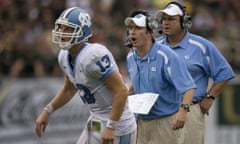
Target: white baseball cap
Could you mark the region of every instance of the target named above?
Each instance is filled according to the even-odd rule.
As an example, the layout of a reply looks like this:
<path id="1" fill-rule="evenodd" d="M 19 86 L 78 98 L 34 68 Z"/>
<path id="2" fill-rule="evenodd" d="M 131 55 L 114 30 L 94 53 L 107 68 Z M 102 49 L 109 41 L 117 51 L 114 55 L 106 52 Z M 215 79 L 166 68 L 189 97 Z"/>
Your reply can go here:
<path id="1" fill-rule="evenodd" d="M 159 11 L 162 13 L 164 13 L 170 16 L 177 16 L 175 15 L 183 16 L 183 12 L 180 7 L 175 4 L 170 4 L 164 9 Z"/>
<path id="2" fill-rule="evenodd" d="M 124 22 L 126 26 L 129 26 L 132 21 L 136 26 L 142 27 L 146 27 L 146 16 L 142 14 L 138 14 L 133 17 L 129 17 L 125 18 Z"/>

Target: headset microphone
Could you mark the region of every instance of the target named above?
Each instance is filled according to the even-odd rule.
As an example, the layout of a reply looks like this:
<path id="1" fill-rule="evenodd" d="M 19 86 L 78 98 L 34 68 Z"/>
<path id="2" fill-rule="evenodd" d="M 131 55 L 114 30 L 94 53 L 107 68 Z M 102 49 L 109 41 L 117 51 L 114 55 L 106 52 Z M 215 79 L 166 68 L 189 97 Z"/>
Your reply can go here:
<path id="1" fill-rule="evenodd" d="M 133 46 L 130 40 L 130 39 L 127 38 L 126 43 L 125 41 L 125 46 L 129 48 L 132 48 Z"/>
<path id="2" fill-rule="evenodd" d="M 129 37 L 129 31 L 127 29 L 126 34 L 125 46 L 129 48 L 132 48 L 133 46 Z"/>

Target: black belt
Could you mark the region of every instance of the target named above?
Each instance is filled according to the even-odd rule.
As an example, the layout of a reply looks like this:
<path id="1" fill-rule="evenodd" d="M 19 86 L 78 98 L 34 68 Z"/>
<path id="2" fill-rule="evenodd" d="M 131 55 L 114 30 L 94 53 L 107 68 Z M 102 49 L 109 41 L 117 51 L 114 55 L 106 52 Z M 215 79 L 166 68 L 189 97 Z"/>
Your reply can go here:
<path id="1" fill-rule="evenodd" d="M 194 105 L 197 104 L 201 102 L 201 100 L 197 100 L 199 101 L 192 101 L 192 104 L 190 105 Z"/>

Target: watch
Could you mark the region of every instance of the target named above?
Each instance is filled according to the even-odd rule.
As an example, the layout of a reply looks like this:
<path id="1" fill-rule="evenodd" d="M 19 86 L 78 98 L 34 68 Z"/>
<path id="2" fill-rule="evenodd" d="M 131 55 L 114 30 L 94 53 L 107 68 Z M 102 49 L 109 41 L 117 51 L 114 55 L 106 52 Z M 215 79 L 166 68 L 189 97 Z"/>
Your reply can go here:
<path id="1" fill-rule="evenodd" d="M 205 98 L 215 100 L 215 98 L 211 93 L 207 93 L 205 96 Z"/>
<path id="2" fill-rule="evenodd" d="M 181 104 L 180 106 L 188 112 L 190 112 L 190 104 Z"/>

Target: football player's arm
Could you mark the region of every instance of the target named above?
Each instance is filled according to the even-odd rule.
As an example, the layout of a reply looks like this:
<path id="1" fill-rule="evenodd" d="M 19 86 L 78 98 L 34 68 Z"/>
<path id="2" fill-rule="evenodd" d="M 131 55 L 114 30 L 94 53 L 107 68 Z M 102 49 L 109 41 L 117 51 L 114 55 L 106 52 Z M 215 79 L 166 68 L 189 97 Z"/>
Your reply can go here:
<path id="1" fill-rule="evenodd" d="M 109 119 L 107 122 L 106 127 L 103 131 L 101 136 L 101 140 L 100 144 L 103 144 L 107 142 L 112 142 L 114 141 L 115 133 L 115 128 L 121 116 L 123 111 L 124 111 L 125 105 L 127 99 L 128 93 L 128 89 L 126 85 L 124 83 L 118 71 L 115 71 L 104 80 L 104 84 L 112 91 L 114 96 L 113 97 L 112 110 L 110 114 Z"/>
<path id="2" fill-rule="evenodd" d="M 119 120 L 124 109 L 128 94 L 128 89 L 121 77 L 118 71 L 114 71 L 109 77 L 105 79 L 104 84 L 113 92 L 114 96 L 112 106 L 112 111 L 109 118 L 110 120 L 117 121 Z"/>
<path id="3" fill-rule="evenodd" d="M 35 126 L 35 130 L 38 137 L 41 137 L 42 134 L 45 130 L 48 123 L 48 118 L 50 113 L 64 105 L 74 96 L 77 90 L 75 88 L 72 84 L 67 77 L 65 79 L 64 86 L 60 89 L 56 95 L 51 101 L 44 109 L 39 115 L 36 121 Z"/>
<path id="4" fill-rule="evenodd" d="M 56 95 L 51 101 L 49 104 L 52 105 L 54 111 L 55 110 L 56 110 L 64 105 L 74 96 L 77 91 L 77 90 L 67 77 L 65 79 L 64 86 L 60 89 Z"/>
<path id="5" fill-rule="evenodd" d="M 133 95 L 134 93 L 134 89 L 132 84 L 131 84 L 128 89 L 128 91 L 129 95 Z"/>

